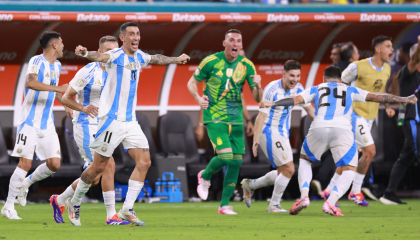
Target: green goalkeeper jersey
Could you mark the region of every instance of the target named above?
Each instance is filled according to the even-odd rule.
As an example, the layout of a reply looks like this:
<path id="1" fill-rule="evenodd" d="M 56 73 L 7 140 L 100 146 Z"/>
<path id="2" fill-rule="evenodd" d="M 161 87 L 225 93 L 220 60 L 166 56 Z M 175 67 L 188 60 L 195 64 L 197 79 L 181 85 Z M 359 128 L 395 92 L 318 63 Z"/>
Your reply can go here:
<path id="1" fill-rule="evenodd" d="M 203 59 L 193 75 L 198 82 L 205 80 L 203 88 L 204 93 L 209 99 L 209 107 L 203 111 L 203 120 L 204 124 L 211 123 L 222 123 L 234 125 L 237 124 L 243 124 L 241 92 L 246 80 L 252 91 L 255 85 L 251 76 L 256 74 L 255 66 L 250 60 L 244 57 L 240 56 L 233 62 L 228 62 L 223 51 L 210 55 L 204 59 Z"/>

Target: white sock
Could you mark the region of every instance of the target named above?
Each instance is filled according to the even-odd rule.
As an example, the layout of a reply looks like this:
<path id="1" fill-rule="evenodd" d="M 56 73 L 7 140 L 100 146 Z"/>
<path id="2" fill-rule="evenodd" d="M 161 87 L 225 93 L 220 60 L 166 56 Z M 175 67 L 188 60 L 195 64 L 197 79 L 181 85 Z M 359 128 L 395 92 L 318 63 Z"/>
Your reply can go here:
<path id="1" fill-rule="evenodd" d="M 62 194 L 58 195 L 57 200 L 58 205 L 60 206 L 64 206 L 65 204 L 65 200 L 71 197 L 73 197 L 73 196 L 75 192 L 75 191 L 72 187 L 72 185 L 68 186 L 67 188 Z"/>
<path id="2" fill-rule="evenodd" d="M 134 204 L 134 203 L 136 200 L 143 187 L 144 183 L 145 182 L 141 182 L 133 180 L 129 180 L 129 185 L 125 201 L 122 208 L 123 209 L 126 211 L 133 208 Z"/>
<path id="3" fill-rule="evenodd" d="M 250 186 L 252 189 L 256 189 L 267 186 L 274 185 L 274 181 L 275 182 L 278 175 L 277 170 L 272 170 L 265 175 L 257 179 L 252 180 Z"/>
<path id="4" fill-rule="evenodd" d="M 106 191 L 108 192 L 103 192 L 104 203 L 106 208 L 107 214 L 107 219 L 111 219 L 116 213 L 115 206 L 115 191 Z"/>
<path id="5" fill-rule="evenodd" d="M 8 194 L 7 199 L 7 200 L 4 207 L 11 210 L 14 209 L 14 202 L 22 186 L 22 182 L 25 177 L 26 177 L 27 173 L 28 172 L 18 167 L 17 166 L 10 179 Z"/>
<path id="6" fill-rule="evenodd" d="M 78 183 L 75 191 L 73 196 L 71 200 L 71 204 L 74 205 L 79 205 L 80 207 L 82 200 L 83 197 L 89 189 L 91 185 L 92 184 L 86 184 L 81 178 Z"/>
<path id="7" fill-rule="evenodd" d="M 329 184 L 326 189 L 327 192 L 330 193 L 332 192 L 336 184 L 337 179 L 341 176 L 342 175 L 340 175 L 336 173 L 334 173 L 334 175 L 331 180 Z"/>
<path id="8" fill-rule="evenodd" d="M 352 180 L 355 176 L 356 172 L 349 170 L 345 171 L 343 171 L 341 176 L 337 179 L 336 185 L 331 193 L 329 198 L 327 200 L 333 207 L 337 201 L 345 194 L 350 187 Z"/>
<path id="9" fill-rule="evenodd" d="M 276 179 L 272 196 L 270 203 L 270 205 L 276 205 L 280 204 L 280 201 L 283 194 L 290 180 L 291 179 L 284 176 L 285 175 L 280 174 Z"/>
<path id="10" fill-rule="evenodd" d="M 54 173 L 54 172 L 49 169 L 46 164 L 47 163 L 42 163 L 44 164 L 39 165 L 32 174 L 27 177 L 23 182 L 23 186 L 25 189 L 29 188 L 32 184 L 38 181 L 40 181 L 48 177 Z"/>
<path id="11" fill-rule="evenodd" d="M 301 193 L 301 199 L 308 196 L 309 192 L 309 183 L 311 182 L 312 178 L 312 173 L 311 162 L 307 160 L 303 159 L 300 159 L 299 163 L 298 176 L 298 180 Z"/>
<path id="12" fill-rule="evenodd" d="M 365 177 L 365 175 L 364 174 L 356 173 L 354 178 L 353 183 L 352 190 L 351 190 L 353 194 L 357 194 L 361 192 L 361 187 L 363 183 L 363 181 Z"/>

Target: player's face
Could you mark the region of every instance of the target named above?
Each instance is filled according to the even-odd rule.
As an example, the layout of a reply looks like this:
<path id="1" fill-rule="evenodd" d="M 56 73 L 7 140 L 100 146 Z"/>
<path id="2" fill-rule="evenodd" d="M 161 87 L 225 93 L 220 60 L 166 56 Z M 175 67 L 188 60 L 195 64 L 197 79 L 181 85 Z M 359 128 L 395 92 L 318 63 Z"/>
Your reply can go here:
<path id="1" fill-rule="evenodd" d="M 358 49 L 355 45 L 353 45 L 354 51 L 352 55 L 352 61 L 358 61 L 360 57 Z"/>
<path id="2" fill-rule="evenodd" d="M 393 47 L 392 46 L 392 42 L 389 40 L 387 40 L 377 46 L 376 48 L 378 49 L 379 47 L 379 52 L 381 60 L 388 63 L 391 61 L 392 55 L 394 51 Z"/>
<path id="3" fill-rule="evenodd" d="M 291 69 L 293 70 L 286 71 L 284 75 L 283 80 L 285 80 L 286 88 L 290 89 L 294 89 L 299 82 L 300 80 L 301 74 L 301 70 L 295 69 Z"/>
<path id="4" fill-rule="evenodd" d="M 137 51 L 140 39 L 140 32 L 138 27 L 132 26 L 128 26 L 122 36 L 122 38 L 121 40 L 126 49 L 133 53 Z"/>
<path id="5" fill-rule="evenodd" d="M 119 47 L 117 42 L 116 42 L 107 41 L 102 44 L 101 45 L 98 51 L 98 52 L 103 53 L 104 53 L 111 50 Z"/>
<path id="6" fill-rule="evenodd" d="M 339 48 L 333 48 L 331 51 L 331 53 L 330 58 L 333 64 L 337 63 L 341 60 L 340 57 Z"/>
<path id="7" fill-rule="evenodd" d="M 54 41 L 53 44 L 55 45 L 55 49 L 57 58 L 59 58 L 63 57 L 63 55 L 64 45 L 61 37 L 59 37 L 59 39 Z"/>
<path id="8" fill-rule="evenodd" d="M 225 40 L 223 41 L 223 45 L 225 48 L 225 53 L 226 55 L 231 57 L 234 60 L 238 57 L 239 53 L 239 52 L 242 48 L 242 35 L 237 33 L 229 33 L 228 35 L 227 33 Z"/>

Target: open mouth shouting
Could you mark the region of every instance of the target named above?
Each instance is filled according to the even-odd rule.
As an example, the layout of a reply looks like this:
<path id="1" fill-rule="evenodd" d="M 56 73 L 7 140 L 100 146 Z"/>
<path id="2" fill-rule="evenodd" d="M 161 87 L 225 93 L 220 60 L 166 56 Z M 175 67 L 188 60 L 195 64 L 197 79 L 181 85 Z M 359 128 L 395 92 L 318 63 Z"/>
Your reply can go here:
<path id="1" fill-rule="evenodd" d="M 133 41 L 131 45 L 133 49 L 137 50 L 138 48 L 138 41 Z"/>

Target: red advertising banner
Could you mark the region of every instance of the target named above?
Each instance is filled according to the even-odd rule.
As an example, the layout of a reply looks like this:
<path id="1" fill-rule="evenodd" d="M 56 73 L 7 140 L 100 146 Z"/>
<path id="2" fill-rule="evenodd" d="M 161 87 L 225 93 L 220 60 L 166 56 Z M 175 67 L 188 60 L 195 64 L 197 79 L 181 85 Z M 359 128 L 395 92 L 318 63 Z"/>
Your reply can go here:
<path id="1" fill-rule="evenodd" d="M 83 22 L 123 22 L 127 21 L 150 22 L 418 22 L 420 19 L 420 13 L 137 13 L 93 12 L 29 12 L 7 11 L 0 11 L 0 21 L 60 21 Z"/>

